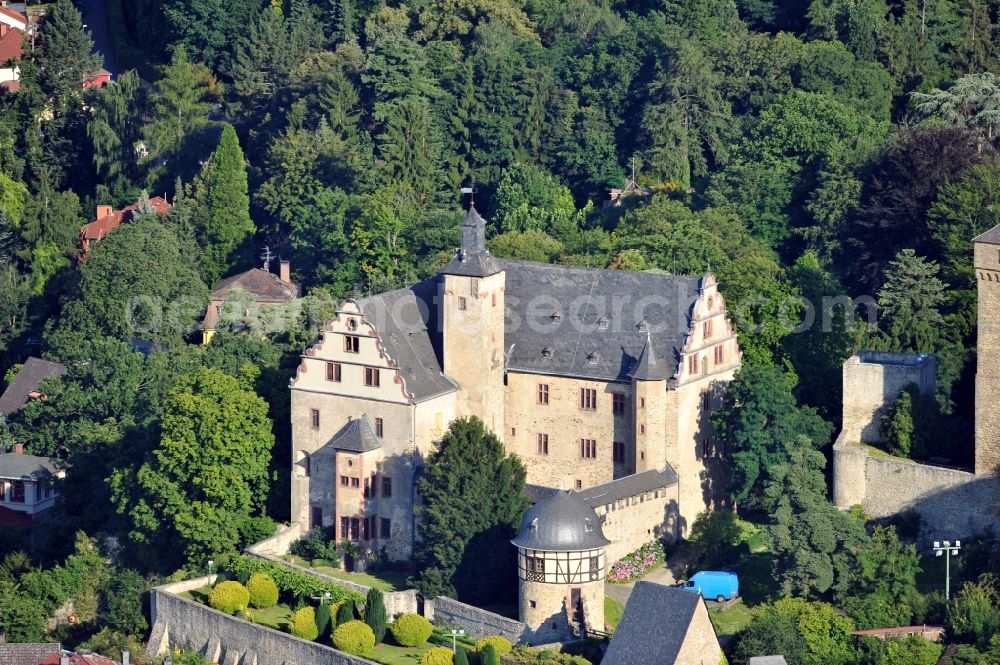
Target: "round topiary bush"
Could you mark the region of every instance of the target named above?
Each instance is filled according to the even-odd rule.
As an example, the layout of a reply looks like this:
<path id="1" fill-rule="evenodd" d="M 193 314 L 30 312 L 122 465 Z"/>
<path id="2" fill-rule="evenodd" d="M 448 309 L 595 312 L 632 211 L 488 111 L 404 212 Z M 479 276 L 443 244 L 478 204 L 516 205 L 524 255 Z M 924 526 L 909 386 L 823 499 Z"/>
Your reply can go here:
<path id="1" fill-rule="evenodd" d="M 238 611 L 244 611 L 248 608 L 250 597 L 249 590 L 237 581 L 226 581 L 214 587 L 209 594 L 209 605 L 213 608 L 228 614 L 234 614 Z"/>
<path id="2" fill-rule="evenodd" d="M 353 655 L 364 656 L 370 653 L 375 645 L 375 635 L 369 626 L 360 620 L 352 620 L 337 627 L 332 634 L 332 642 L 334 647 L 339 650 Z"/>
<path id="3" fill-rule="evenodd" d="M 390 625 L 389 629 L 394 639 L 400 646 L 409 647 L 415 647 L 426 643 L 433 631 L 433 626 L 427 619 L 417 614 L 403 614 Z"/>
<path id="4" fill-rule="evenodd" d="M 418 661 L 418 665 L 453 665 L 453 655 L 450 648 L 440 647 L 434 647 L 425 653 Z"/>
<path id="5" fill-rule="evenodd" d="M 249 603 L 251 607 L 258 608 L 267 608 L 275 606 L 278 602 L 279 592 L 277 585 L 271 577 L 264 573 L 254 573 L 249 579 L 247 585 L 247 589 L 250 595 Z"/>
<path id="6" fill-rule="evenodd" d="M 290 633 L 295 636 L 306 640 L 313 641 L 317 639 L 319 635 L 319 631 L 316 621 L 315 609 L 311 606 L 307 606 L 300 609 L 293 614 L 290 625 Z"/>
<path id="7" fill-rule="evenodd" d="M 476 652 L 482 652 L 487 644 L 492 644 L 497 652 L 497 653 L 501 655 L 512 651 L 513 645 L 506 639 L 501 636 L 490 636 L 476 641 L 474 648 Z"/>

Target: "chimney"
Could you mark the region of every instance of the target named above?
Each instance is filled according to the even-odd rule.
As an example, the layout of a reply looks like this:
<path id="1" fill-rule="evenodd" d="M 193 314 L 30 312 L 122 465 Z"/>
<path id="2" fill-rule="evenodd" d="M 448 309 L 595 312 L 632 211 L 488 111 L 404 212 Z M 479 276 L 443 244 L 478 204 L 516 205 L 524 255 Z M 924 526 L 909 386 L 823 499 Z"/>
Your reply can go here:
<path id="1" fill-rule="evenodd" d="M 15 443 L 14 448 L 15 455 L 16 454 L 23 455 L 24 453 L 24 449 L 23 444 L 19 443 Z"/>
<path id="2" fill-rule="evenodd" d="M 60 665 L 69 665 L 70 663 L 70 657 L 64 653 L 60 656 Z"/>
<path id="3" fill-rule="evenodd" d="M 280 263 L 280 280 L 286 283 L 291 283 L 290 272 L 290 261 L 282 260 Z"/>
<path id="4" fill-rule="evenodd" d="M 5 23 L 0 23 L 0 38 L 5 38 L 9 30 L 9 26 Z"/>
<path id="5" fill-rule="evenodd" d="M 96 209 L 96 219 L 99 220 L 103 218 L 111 215 L 113 211 L 113 207 L 109 205 L 98 205 Z"/>
<path id="6" fill-rule="evenodd" d="M 123 650 L 122 653 L 122 665 L 130 665 L 130 652 L 127 650 Z"/>

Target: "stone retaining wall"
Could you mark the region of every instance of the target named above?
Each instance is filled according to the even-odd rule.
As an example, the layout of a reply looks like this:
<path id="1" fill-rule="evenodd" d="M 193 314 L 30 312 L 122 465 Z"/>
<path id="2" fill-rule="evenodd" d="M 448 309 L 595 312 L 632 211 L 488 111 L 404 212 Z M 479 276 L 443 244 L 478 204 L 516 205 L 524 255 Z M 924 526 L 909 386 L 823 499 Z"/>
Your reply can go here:
<path id="1" fill-rule="evenodd" d="M 318 643 L 306 641 L 285 633 L 238 619 L 201 604 L 175 595 L 215 582 L 215 575 L 153 588 L 151 595 L 151 618 L 153 626 L 146 652 L 153 657 L 162 656 L 174 647 L 199 653 L 210 661 L 222 665 L 373 665 L 372 661 L 344 653 Z"/>
<path id="2" fill-rule="evenodd" d="M 292 544 L 303 537 L 301 525 L 295 523 L 290 525 L 279 525 L 278 529 L 272 537 L 248 547 L 245 551 L 248 554 L 282 555 L 288 553 Z"/>
<path id="3" fill-rule="evenodd" d="M 526 630 L 525 624 L 497 614 L 444 597 L 439 597 L 430 602 L 425 602 L 425 614 L 437 624 L 465 629 L 468 636 L 478 639 L 489 636 L 498 635 L 504 637 L 515 644 L 519 643 Z"/>

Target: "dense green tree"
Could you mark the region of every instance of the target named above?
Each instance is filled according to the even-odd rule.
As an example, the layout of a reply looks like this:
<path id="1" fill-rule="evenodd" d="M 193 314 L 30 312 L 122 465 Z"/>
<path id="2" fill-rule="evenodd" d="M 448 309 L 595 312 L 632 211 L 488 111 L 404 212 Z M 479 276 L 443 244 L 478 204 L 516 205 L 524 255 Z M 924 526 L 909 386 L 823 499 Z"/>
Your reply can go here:
<path id="1" fill-rule="evenodd" d="M 385 127 L 376 139 L 382 165 L 388 181 L 397 183 L 411 190 L 420 198 L 433 198 L 443 184 L 440 168 L 442 149 L 439 132 L 429 105 L 426 100 L 412 95 L 385 104 Z"/>
<path id="2" fill-rule="evenodd" d="M 887 337 L 891 350 L 929 352 L 934 350 L 944 320 L 940 310 L 945 298 L 945 284 L 938 278 L 939 266 L 915 254 L 913 249 L 902 249 L 887 267 L 882 288 L 878 291 L 878 303 L 881 316 L 880 327 Z"/>
<path id="3" fill-rule="evenodd" d="M 249 239 L 255 228 L 250 216 L 246 163 L 235 131 L 231 125 L 225 125 L 218 145 L 204 168 L 208 193 L 206 225 L 201 232 L 201 242 L 203 249 L 201 260 L 202 271 L 206 282 L 212 284 L 236 264 L 245 261 L 250 252 Z"/>
<path id="4" fill-rule="evenodd" d="M 913 396 L 916 387 L 912 385 L 902 391 L 879 421 L 879 431 L 889 452 L 895 455 L 906 457 L 910 455 L 912 445 L 914 424 L 913 417 Z"/>
<path id="5" fill-rule="evenodd" d="M 916 548 L 912 544 L 906 545 L 901 543 L 894 527 L 876 526 L 869 539 L 850 554 L 851 563 L 843 568 L 836 584 L 834 597 L 837 604 L 845 610 L 860 630 L 888 626 L 909 625 L 913 617 L 913 603 L 917 595 L 916 576 L 921 566 Z"/>
<path id="6" fill-rule="evenodd" d="M 744 664 L 750 657 L 765 654 L 783 654 L 789 663 L 800 663 L 804 665 L 845 665 L 853 661 L 849 641 L 853 625 L 850 619 L 842 616 L 829 604 L 821 602 L 809 602 L 799 598 L 788 598 L 776 602 L 772 605 L 763 605 L 754 609 L 752 622 L 738 637 L 734 650 L 735 662 Z"/>
<path id="7" fill-rule="evenodd" d="M 383 639 L 388 626 L 387 622 L 388 620 L 383 594 L 380 590 L 372 588 L 368 591 L 365 608 L 365 622 L 372 630 L 375 637 L 376 644 L 381 643 Z"/>
<path id="8" fill-rule="evenodd" d="M 995 127 L 1000 119 L 1000 77 L 990 72 L 965 75 L 957 80 L 948 90 L 936 89 L 928 93 L 914 92 L 911 96 L 913 106 L 923 116 L 938 116 L 950 125 L 972 128 L 979 132 L 985 142 L 992 143 L 996 132 Z"/>
<path id="9" fill-rule="evenodd" d="M 961 641 L 975 644 L 981 649 L 987 649 L 995 635 L 1000 635 L 1000 617 L 995 610 L 1000 599 L 1000 588 L 998 588 L 997 578 L 991 574 L 984 574 L 976 582 L 966 582 L 958 593 L 954 595 L 949 605 L 948 623 L 953 635 Z"/>
<path id="10" fill-rule="evenodd" d="M 93 147 L 93 164 L 101 174 L 105 185 L 118 196 L 140 181 L 141 169 L 138 149 L 143 137 L 142 131 L 147 95 L 136 72 L 131 70 L 120 75 L 114 85 L 106 86 L 98 91 L 93 106 L 92 117 L 87 126 L 87 133 Z"/>
<path id="11" fill-rule="evenodd" d="M 418 490 L 424 503 L 416 509 L 420 520 L 422 537 L 416 547 L 415 557 L 419 564 L 416 583 L 424 594 L 456 596 L 468 602 L 479 602 L 504 597 L 511 589 L 506 571 L 513 574 L 515 564 L 508 542 L 518 529 L 528 503 L 522 493 L 527 470 L 517 457 L 507 454 L 501 442 L 476 418 L 454 420 L 434 452 L 429 456 L 425 474 L 418 479 Z M 480 574 L 485 566 L 496 573 L 485 577 Z"/>
<path id="12" fill-rule="evenodd" d="M 820 418 L 812 408 L 797 406 L 793 393 L 795 379 L 774 365 L 744 365 L 726 391 L 722 406 L 712 414 L 712 421 L 720 441 L 724 443 L 731 459 L 733 478 L 730 493 L 734 501 L 756 509 L 768 507 L 763 500 L 763 491 L 775 478 L 775 468 L 790 463 L 793 454 L 799 458 L 811 456 L 801 450 L 800 440 L 804 437 L 814 452 L 829 442 L 833 428 Z"/>
<path id="13" fill-rule="evenodd" d="M 118 470 L 110 481 L 116 509 L 129 521 L 129 537 L 158 553 L 159 561 L 177 563 L 180 554 L 195 562 L 234 550 L 243 543 L 250 524 L 261 515 L 268 488 L 268 465 L 274 439 L 267 413 L 267 405 L 245 382 L 253 375 L 236 378 L 214 369 L 203 368 L 178 380 L 164 402 L 159 442 L 140 466 Z"/>
<path id="14" fill-rule="evenodd" d="M 39 30 L 39 41 L 42 47 L 34 53 L 39 72 L 38 83 L 41 90 L 52 105 L 52 111 L 58 116 L 68 113 L 76 101 L 82 96 L 83 84 L 95 76 L 101 65 L 100 56 L 92 52 L 93 42 L 83 25 L 82 16 L 71 0 L 57 0 L 48 10 Z"/>
<path id="15" fill-rule="evenodd" d="M 183 49 L 196 61 L 205 63 L 215 71 L 229 74 L 231 49 L 233 36 L 241 33 L 264 4 L 261 0 L 171 0 L 159 3 L 166 19 L 168 31 L 175 51 Z"/>

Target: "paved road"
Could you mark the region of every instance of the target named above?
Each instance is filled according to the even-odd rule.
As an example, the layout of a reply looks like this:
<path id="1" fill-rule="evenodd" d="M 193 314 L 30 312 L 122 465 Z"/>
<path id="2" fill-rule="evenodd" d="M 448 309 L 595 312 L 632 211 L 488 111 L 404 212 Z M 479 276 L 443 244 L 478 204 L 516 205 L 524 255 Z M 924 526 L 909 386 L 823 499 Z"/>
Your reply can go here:
<path id="1" fill-rule="evenodd" d="M 104 56 L 103 67 L 111 73 L 114 78 L 119 73 L 108 29 L 107 17 L 104 0 L 80 0 L 79 5 L 82 12 L 84 23 L 91 33 L 94 41 L 94 51 Z"/>

